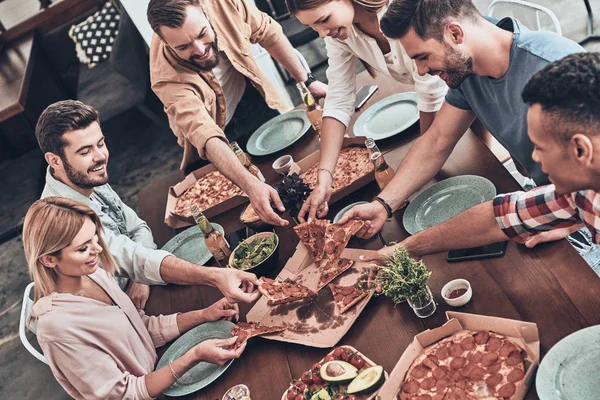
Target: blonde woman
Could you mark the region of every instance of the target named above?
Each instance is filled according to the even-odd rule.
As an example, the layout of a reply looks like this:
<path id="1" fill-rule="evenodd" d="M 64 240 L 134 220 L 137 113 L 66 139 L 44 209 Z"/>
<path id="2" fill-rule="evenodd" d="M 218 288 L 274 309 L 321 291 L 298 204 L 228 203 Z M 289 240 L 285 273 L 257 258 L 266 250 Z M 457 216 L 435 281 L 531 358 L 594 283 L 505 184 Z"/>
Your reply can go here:
<path id="1" fill-rule="evenodd" d="M 67 198 L 49 197 L 38 201 L 31 206 L 25 218 L 23 233 L 23 243 L 29 268 L 35 287 L 35 301 L 31 317 L 38 319 L 37 338 L 54 375 L 68 394 L 77 399 L 150 399 L 156 397 L 193 366 L 202 361 L 223 365 L 227 360 L 239 357 L 245 346 L 236 351 L 228 349 L 237 339 L 209 340 L 194 347 L 166 367 L 153 371 L 158 358 L 154 347 L 159 347 L 199 324 L 224 318 L 230 320 L 236 318 L 239 312 L 236 304 L 231 304 L 224 299 L 205 309 L 166 316 L 148 316 L 136 308 L 112 277 L 117 268 L 101 236 L 102 226 L 98 216 L 85 204 Z"/>
<path id="2" fill-rule="evenodd" d="M 352 115 L 356 92 L 356 60 L 363 62 L 371 74 L 379 73 L 391 77 L 399 82 L 412 84 L 418 96 L 417 106 L 420 111 L 420 128 L 422 134 L 428 129 L 442 104 L 448 87 L 439 77 L 427 75 L 420 76 L 415 63 L 406 53 L 399 41 L 386 38 L 380 30 L 379 21 L 387 10 L 390 0 L 286 0 L 289 11 L 303 23 L 318 32 L 320 36 L 325 39 L 329 65 L 327 70 L 328 84 L 328 93 L 325 100 L 321 140 L 321 154 L 318 183 L 299 213 L 299 217 L 302 221 L 308 215 L 309 220 L 319 217 L 324 217 L 328 210 L 327 202 L 330 198 L 333 175 L 341 147 L 343 137 Z"/>

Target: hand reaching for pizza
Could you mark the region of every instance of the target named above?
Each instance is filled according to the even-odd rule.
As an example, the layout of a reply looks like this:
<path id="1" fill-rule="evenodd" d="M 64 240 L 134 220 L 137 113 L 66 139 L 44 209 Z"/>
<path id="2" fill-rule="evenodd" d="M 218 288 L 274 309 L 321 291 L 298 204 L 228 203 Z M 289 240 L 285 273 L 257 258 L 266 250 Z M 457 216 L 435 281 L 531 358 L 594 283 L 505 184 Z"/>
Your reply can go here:
<path id="1" fill-rule="evenodd" d="M 255 211 L 262 221 L 275 226 L 285 226 L 289 223 L 277 215 L 272 209 L 271 202 L 281 212 L 285 212 L 285 208 L 276 190 L 271 186 L 257 180 L 248 186 L 250 187 L 246 191 L 246 192 Z"/>
<path id="2" fill-rule="evenodd" d="M 225 297 L 210 306 L 202 310 L 202 315 L 205 321 L 215 321 L 223 319 L 229 321 L 237 321 L 239 314 L 239 308 L 238 304 L 234 303 L 230 303 Z"/>
<path id="3" fill-rule="evenodd" d="M 387 218 L 387 212 L 381 203 L 374 201 L 372 203 L 359 205 L 354 207 L 344 214 L 338 223 L 343 224 L 350 219 L 360 219 L 366 222 L 364 227 L 354 235 L 360 238 L 369 239 L 381 230 Z"/>
<path id="4" fill-rule="evenodd" d="M 324 218 L 328 212 L 328 202 L 332 193 L 332 188 L 330 183 L 323 183 L 319 182 L 302 206 L 299 212 L 298 217 L 300 222 L 310 222 L 318 217 L 319 218 Z M 305 220 L 306 215 L 307 219 Z"/>
<path id="5" fill-rule="evenodd" d="M 225 363 L 231 359 L 239 358 L 245 349 L 246 345 L 246 341 L 236 350 L 232 347 L 236 344 L 237 337 L 231 337 L 233 338 L 221 339 L 215 339 L 207 340 L 193 347 L 189 352 L 193 352 L 194 359 L 198 361 L 203 361 L 221 366 L 225 365 Z"/>
<path id="6" fill-rule="evenodd" d="M 223 293 L 228 302 L 233 303 L 237 303 L 242 302 L 247 303 L 251 303 L 257 300 L 260 296 L 260 292 L 256 289 L 258 282 L 256 275 L 246 272 L 228 268 L 224 269 L 219 269 L 214 282 L 215 286 Z"/>

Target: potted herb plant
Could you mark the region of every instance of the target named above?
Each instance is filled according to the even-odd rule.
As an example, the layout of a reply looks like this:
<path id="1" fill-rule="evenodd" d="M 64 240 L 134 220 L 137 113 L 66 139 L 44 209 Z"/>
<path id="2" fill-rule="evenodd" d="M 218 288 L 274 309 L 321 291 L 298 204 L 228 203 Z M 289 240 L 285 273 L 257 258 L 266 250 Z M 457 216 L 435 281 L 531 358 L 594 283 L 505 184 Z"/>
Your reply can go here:
<path id="1" fill-rule="evenodd" d="M 284 177 L 281 183 L 274 185 L 274 187 L 277 191 L 285 207 L 289 212 L 294 221 L 298 224 L 297 216 L 305 200 L 307 199 L 311 192 L 310 188 L 296 172 L 292 174 Z"/>
<path id="2" fill-rule="evenodd" d="M 382 294 L 390 298 L 396 304 L 406 300 L 418 317 L 425 318 L 430 316 L 436 311 L 436 304 L 428 284 L 431 273 L 426 267 L 422 261 L 418 261 L 411 258 L 406 249 L 402 247 L 398 247 L 392 255 L 383 260 L 382 266 L 374 266 L 380 269 L 374 281 L 375 285 L 382 287 Z"/>

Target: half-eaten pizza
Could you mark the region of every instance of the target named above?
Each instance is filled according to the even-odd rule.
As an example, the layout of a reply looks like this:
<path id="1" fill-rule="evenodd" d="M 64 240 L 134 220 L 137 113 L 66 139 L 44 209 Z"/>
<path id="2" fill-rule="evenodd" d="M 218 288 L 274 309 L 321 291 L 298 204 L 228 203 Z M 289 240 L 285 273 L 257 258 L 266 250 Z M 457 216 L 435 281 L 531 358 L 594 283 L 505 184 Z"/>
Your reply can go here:
<path id="1" fill-rule="evenodd" d="M 231 336 L 237 336 L 237 339 L 234 348 L 237 349 L 246 341 L 250 338 L 256 336 L 260 336 L 275 333 L 279 333 L 288 329 L 282 326 L 273 326 L 263 325 L 257 322 L 238 322 L 232 329 Z"/>

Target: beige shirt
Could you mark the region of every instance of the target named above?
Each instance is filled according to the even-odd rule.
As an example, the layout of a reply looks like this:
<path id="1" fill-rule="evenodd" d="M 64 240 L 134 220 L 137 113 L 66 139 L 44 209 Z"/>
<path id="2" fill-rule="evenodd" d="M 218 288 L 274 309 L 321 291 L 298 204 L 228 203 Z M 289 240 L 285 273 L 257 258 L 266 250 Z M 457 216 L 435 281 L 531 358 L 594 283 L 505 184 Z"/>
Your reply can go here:
<path id="1" fill-rule="evenodd" d="M 39 300 L 34 304 L 31 317 L 38 319 L 37 338 L 54 376 L 69 395 L 77 399 L 149 399 L 144 376 L 154 370 L 157 359 L 155 348 L 161 346 L 179 336 L 175 314 L 167 316 L 146 316 L 142 310 L 137 310 L 131 301 L 112 278 L 99 267 L 90 277 L 107 292 L 115 304 L 111 306 L 91 298 L 64 293 L 53 293 Z"/>
<path id="2" fill-rule="evenodd" d="M 226 121 L 226 103 L 221 85 L 212 71 L 203 71 L 192 64 L 179 58 L 155 33 L 150 48 L 150 72 L 152 89 L 160 99 L 169 118 L 170 126 L 177 138 L 179 145 L 185 149 L 181 166 L 182 170 L 197 158 L 196 154 L 204 158 L 206 141 L 214 137 L 227 141 L 223 131 Z M 219 51 L 224 52 L 235 70 L 249 79 L 263 96 L 268 106 L 273 109 L 284 110 L 288 108 L 284 100 L 275 87 L 259 68 L 251 54 L 250 44 L 258 43 L 264 48 L 271 47 L 284 37 L 281 26 L 270 17 L 245 0 L 207 0 L 202 3 L 217 35 Z"/>

